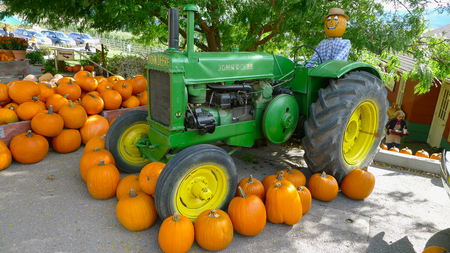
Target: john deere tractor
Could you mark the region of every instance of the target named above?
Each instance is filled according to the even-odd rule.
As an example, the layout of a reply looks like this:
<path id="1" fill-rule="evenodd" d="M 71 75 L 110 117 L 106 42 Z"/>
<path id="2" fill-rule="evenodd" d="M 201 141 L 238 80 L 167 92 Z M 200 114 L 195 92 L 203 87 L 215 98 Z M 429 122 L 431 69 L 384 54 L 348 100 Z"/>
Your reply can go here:
<path id="1" fill-rule="evenodd" d="M 304 158 L 312 172 L 325 172 L 334 176 L 340 182 L 352 169 L 370 165 L 381 141 L 379 136 L 387 119 L 387 105 L 386 92 L 377 69 L 365 63 L 332 60 L 311 67 L 296 54 L 303 51 L 303 47 L 296 48 L 294 60 L 263 52 L 240 52 L 236 49 L 231 52 L 194 52 L 194 14 L 199 8 L 195 5 L 186 5 L 183 10 L 187 12 L 187 49 L 180 52 L 178 44 L 178 9 L 169 9 L 169 47 L 165 52 L 150 54 L 148 65 L 148 111 L 132 111 L 121 116 L 111 125 L 106 138 L 106 147 L 115 157 L 117 167 L 124 172 L 137 173 L 148 163 L 157 161 L 166 163 L 156 184 L 155 203 L 159 216 L 164 219 L 177 211 L 193 220 L 204 210 L 214 208 L 225 209 L 235 193 L 238 179 L 235 164 L 229 153 L 214 144 L 221 143 L 236 147 L 252 147 L 258 139 L 278 144 L 284 143 L 295 133 L 303 135 Z"/>

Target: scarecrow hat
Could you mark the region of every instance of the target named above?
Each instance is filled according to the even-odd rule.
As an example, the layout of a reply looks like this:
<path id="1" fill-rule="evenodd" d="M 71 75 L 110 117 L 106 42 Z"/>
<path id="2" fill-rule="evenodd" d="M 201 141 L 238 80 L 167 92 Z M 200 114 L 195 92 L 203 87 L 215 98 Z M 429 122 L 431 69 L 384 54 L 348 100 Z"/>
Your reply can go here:
<path id="1" fill-rule="evenodd" d="M 335 15 L 340 15 L 344 16 L 347 20 L 348 22 L 349 18 L 344 12 L 345 11 L 339 8 L 332 8 L 329 10 L 329 14 L 326 16 L 325 16 L 323 20 L 325 21 L 328 17 L 328 16 Z"/>

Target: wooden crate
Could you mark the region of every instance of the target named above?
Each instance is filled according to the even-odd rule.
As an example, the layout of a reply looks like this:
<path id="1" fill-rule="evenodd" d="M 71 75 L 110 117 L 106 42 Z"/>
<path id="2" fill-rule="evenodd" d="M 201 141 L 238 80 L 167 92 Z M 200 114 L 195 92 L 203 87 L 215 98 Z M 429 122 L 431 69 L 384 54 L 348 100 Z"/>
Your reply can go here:
<path id="1" fill-rule="evenodd" d="M 31 129 L 31 121 L 19 121 L 21 122 L 12 123 L 4 125 L 0 125 L 0 138 L 9 148 L 9 144 L 12 139 L 12 138 L 21 133 L 26 132 Z"/>
<path id="2" fill-rule="evenodd" d="M 148 106 L 147 105 L 141 106 L 130 108 L 121 109 L 113 110 L 104 110 L 99 114 L 104 117 L 109 121 L 113 119 L 114 118 L 116 118 L 125 113 L 136 110 L 148 110 Z"/>
<path id="3" fill-rule="evenodd" d="M 5 61 L 0 62 L 0 76 L 15 75 L 15 76 L 20 75 L 28 75 L 30 72 L 30 66 L 29 62 L 31 60 L 27 59 L 25 60 Z"/>

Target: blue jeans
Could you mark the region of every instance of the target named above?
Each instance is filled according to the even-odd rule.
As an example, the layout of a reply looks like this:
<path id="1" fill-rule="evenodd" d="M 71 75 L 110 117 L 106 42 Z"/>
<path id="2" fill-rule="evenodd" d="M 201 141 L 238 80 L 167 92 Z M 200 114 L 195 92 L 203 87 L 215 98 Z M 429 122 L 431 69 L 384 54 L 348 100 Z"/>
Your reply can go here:
<path id="1" fill-rule="evenodd" d="M 390 150 L 393 146 L 399 148 L 400 144 L 398 144 L 394 142 L 390 143 L 386 143 L 388 150 Z"/>

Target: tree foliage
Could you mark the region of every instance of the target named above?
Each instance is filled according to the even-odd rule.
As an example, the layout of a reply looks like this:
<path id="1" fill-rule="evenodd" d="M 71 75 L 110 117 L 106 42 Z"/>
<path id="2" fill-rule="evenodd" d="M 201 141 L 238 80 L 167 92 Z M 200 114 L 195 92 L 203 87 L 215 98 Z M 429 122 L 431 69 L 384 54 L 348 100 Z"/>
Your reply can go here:
<path id="1" fill-rule="evenodd" d="M 416 61 L 416 68 L 407 74 L 413 78 L 420 78 L 416 91 L 420 93 L 427 92 L 435 82 L 434 76 L 439 80 L 450 77 L 449 42 L 439 38 L 422 38 L 428 24 L 423 15 L 427 12 L 427 1 L 435 4 L 433 11 L 450 13 L 450 4 L 445 0 L 313 0 L 259 0 L 255 1 L 241 0 L 197 0 L 114 0 L 2 0 L 6 10 L 3 14 L 17 14 L 34 23 L 43 23 L 56 29 L 76 23 L 81 29 L 92 28 L 102 32 L 123 30 L 131 32 L 143 41 L 156 40 L 167 43 L 168 8 L 182 9 L 185 4 L 197 4 L 200 10 L 195 16 L 195 46 L 202 51 L 230 51 L 234 47 L 238 47 L 240 51 L 272 51 L 290 56 L 296 47 L 304 44 L 315 46 L 322 40 L 326 38 L 323 27 L 323 18 L 331 7 L 341 7 L 350 18 L 346 32 L 343 37 L 352 41 L 352 49 L 349 60 L 365 61 L 378 66 L 381 61 L 387 62 L 387 71 L 380 68 L 388 81 L 395 77 L 399 64 L 397 54 L 411 55 Z M 396 12 L 384 12 L 381 2 L 388 3 L 398 8 L 403 7 L 409 11 L 403 17 Z M 181 48 L 186 47 L 186 18 L 181 10 L 180 22 Z"/>

